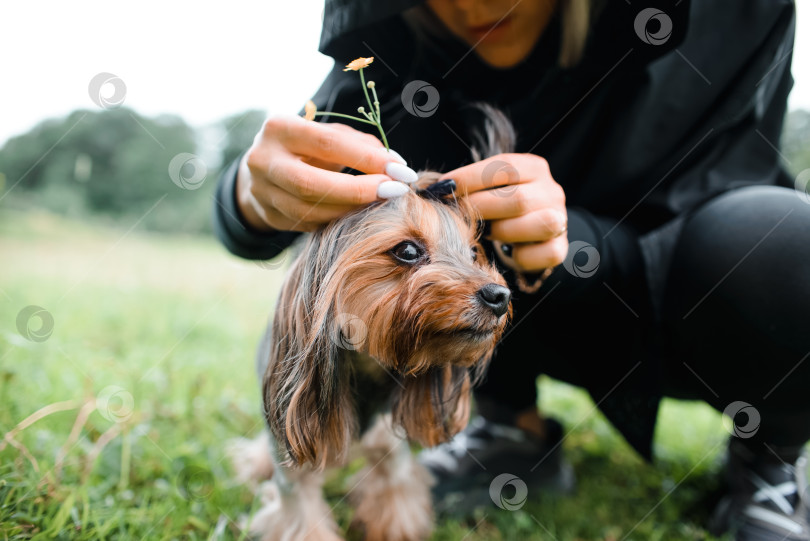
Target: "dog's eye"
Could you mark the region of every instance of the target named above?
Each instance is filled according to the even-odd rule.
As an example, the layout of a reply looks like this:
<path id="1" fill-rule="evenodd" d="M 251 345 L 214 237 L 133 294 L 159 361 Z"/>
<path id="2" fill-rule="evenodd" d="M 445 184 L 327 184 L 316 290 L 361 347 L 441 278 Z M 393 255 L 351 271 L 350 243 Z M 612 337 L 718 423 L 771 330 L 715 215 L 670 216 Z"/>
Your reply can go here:
<path id="1" fill-rule="evenodd" d="M 419 261 L 424 255 L 422 248 L 413 242 L 409 241 L 405 241 L 395 246 L 391 251 L 392 255 L 397 259 L 408 264 L 413 264 Z"/>
<path id="2" fill-rule="evenodd" d="M 478 257 L 479 251 L 477 246 L 472 246 L 471 249 L 471 256 L 473 261 L 476 261 Z"/>

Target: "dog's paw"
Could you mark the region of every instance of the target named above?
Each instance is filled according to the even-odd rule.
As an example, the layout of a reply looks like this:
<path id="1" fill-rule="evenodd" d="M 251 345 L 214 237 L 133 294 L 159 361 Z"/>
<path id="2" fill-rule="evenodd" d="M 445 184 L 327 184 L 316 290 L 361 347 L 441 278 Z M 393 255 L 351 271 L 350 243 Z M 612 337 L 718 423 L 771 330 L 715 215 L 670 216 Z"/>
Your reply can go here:
<path id="1" fill-rule="evenodd" d="M 343 541 L 337 533 L 337 527 L 330 510 L 318 494 L 311 494 L 306 490 L 282 496 L 276 484 L 272 482 L 266 482 L 261 484 L 260 491 L 263 505 L 259 511 L 248 521 L 242 523 L 242 529 L 248 531 L 252 539 L 263 541 Z"/>
<path id="2" fill-rule="evenodd" d="M 230 459 L 237 481 L 250 486 L 255 490 L 259 483 L 272 477 L 274 470 L 274 466 L 271 452 L 269 434 L 265 431 L 254 439 L 240 438 L 230 440 L 226 446 L 226 454 Z"/>
<path id="3" fill-rule="evenodd" d="M 410 459 L 403 468 L 400 464 L 399 471 L 391 475 L 368 468 L 360 471 L 357 477 L 366 476 L 351 496 L 356 508 L 351 530 L 363 533 L 365 541 L 421 541 L 427 539 L 433 530 L 434 520 L 431 503 L 430 487 L 432 480 L 429 474 L 421 465 Z"/>

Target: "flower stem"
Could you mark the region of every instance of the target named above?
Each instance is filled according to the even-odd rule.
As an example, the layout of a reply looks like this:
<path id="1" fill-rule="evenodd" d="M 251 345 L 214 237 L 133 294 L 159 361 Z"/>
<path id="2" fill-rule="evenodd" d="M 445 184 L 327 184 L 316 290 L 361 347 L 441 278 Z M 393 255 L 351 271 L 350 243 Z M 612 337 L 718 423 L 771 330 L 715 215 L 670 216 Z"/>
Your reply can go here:
<path id="1" fill-rule="evenodd" d="M 373 112 L 374 108 L 373 104 L 370 99 L 366 85 L 365 79 L 364 77 L 363 68 L 358 70 L 360 76 L 362 88 L 366 99 L 369 106 L 369 111 Z"/>
<path id="2" fill-rule="evenodd" d="M 387 150 L 390 150 L 386 136 L 382 128 L 381 115 L 378 96 L 377 95 L 375 86 L 373 86 L 371 90 L 374 97 L 374 108 L 375 108 L 378 125 L 379 125 L 384 144 Z"/>
<path id="3" fill-rule="evenodd" d="M 372 93 L 374 97 L 374 106 L 377 114 L 377 118 L 381 121 L 380 111 L 379 104 L 379 100 L 376 91 L 376 87 L 372 87 Z"/>
<path id="4" fill-rule="evenodd" d="M 377 119 L 375 124 L 377 127 L 381 135 L 386 150 L 390 150 L 386 136 L 381 124 L 379 111 L 379 107 L 374 105 L 370 99 L 364 76 L 362 67 L 359 70 L 362 88 L 370 109 L 370 114 Z M 372 88 L 375 98 L 375 102 L 378 102 L 375 89 Z"/>
<path id="5" fill-rule="evenodd" d="M 372 121 L 340 113 L 330 112 L 316 112 L 314 116 L 333 116 L 350 119 L 369 124 L 376 125 L 378 124 Z"/>
<path id="6" fill-rule="evenodd" d="M 378 127 L 383 141 L 383 143 L 387 151 L 390 150 L 388 142 L 384 131 L 381 126 L 382 125 L 377 124 Z"/>

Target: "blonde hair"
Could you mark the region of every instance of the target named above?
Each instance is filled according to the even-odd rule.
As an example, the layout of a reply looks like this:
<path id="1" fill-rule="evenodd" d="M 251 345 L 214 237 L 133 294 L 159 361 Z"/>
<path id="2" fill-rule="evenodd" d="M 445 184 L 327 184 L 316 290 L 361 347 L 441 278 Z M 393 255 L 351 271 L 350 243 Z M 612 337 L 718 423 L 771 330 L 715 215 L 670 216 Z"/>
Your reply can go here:
<path id="1" fill-rule="evenodd" d="M 559 65 L 564 68 L 571 68 L 579 62 L 583 54 L 587 40 L 591 15 L 591 0 L 560 0 L 561 20 L 561 35 L 560 54 L 558 58 Z"/>

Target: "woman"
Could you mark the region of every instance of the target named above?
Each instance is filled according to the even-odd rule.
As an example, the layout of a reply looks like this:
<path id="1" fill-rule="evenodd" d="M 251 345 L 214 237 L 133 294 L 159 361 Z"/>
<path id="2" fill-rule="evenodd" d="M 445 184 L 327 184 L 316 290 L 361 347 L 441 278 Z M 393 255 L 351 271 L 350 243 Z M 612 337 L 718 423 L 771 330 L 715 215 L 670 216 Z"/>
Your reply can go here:
<path id="1" fill-rule="evenodd" d="M 571 488 L 569 469 L 560 452 L 562 427 L 536 410 L 536 377 L 542 373 L 584 387 L 632 446 L 649 460 L 657 407 L 662 396 L 703 400 L 735 419 L 728 449 L 728 492 L 711 519 L 716 533 L 732 527 L 738 539 L 810 539 L 802 447 L 810 437 L 810 399 L 805 391 L 810 373 L 810 334 L 804 328 L 810 308 L 810 246 L 802 235 L 810 230 L 810 206 L 792 189 L 794 182 L 781 167 L 777 147 L 788 93 L 794 26 L 794 3 L 774 0 L 657 2 L 655 7 L 591 0 L 471 0 L 327 1 L 320 50 L 335 59 L 335 66 L 313 99 L 319 110 L 352 113 L 363 101 L 356 75 L 341 68 L 357 56 L 376 56 L 374 74 L 389 142 L 414 169 L 444 170 L 488 222 L 488 239 L 496 242 L 514 293 L 514 319 L 476 396 L 478 414 L 462 436 L 420 456 L 438 480 L 437 497 L 487 488 L 494 472 L 508 471 L 535 488 Z M 233 253 L 251 259 L 272 259 L 297 236 L 376 199 L 379 184 L 410 173 L 395 161 L 374 136 L 345 125 L 309 122 L 299 118 L 270 118 L 252 146 L 221 178 L 215 211 L 218 236 Z M 481 126 L 474 101 L 485 101 L 503 110 L 516 125 L 519 152 L 469 164 L 470 135 Z M 550 268 L 554 270 L 535 292 L 525 286 Z M 345 167 L 362 174 L 348 177 Z"/>

